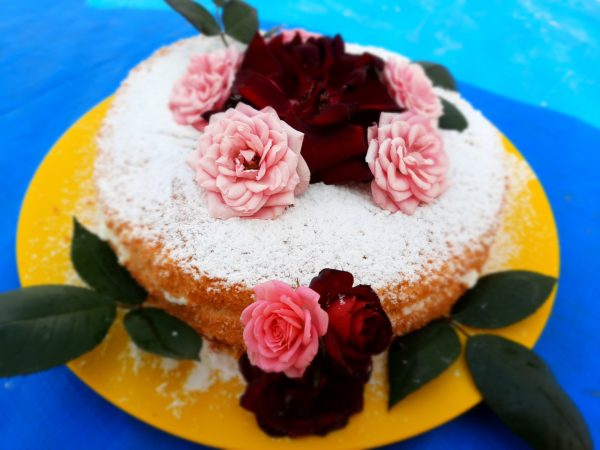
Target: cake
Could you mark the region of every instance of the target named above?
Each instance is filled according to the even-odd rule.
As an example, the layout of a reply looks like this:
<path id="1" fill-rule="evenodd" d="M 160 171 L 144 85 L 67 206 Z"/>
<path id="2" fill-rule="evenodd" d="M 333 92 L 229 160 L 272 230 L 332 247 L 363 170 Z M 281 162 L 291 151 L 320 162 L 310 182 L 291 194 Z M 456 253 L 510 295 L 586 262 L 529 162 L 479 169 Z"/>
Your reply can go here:
<path id="1" fill-rule="evenodd" d="M 435 94 L 455 105 L 467 120 L 468 126 L 462 131 L 439 129 L 449 161 L 446 192 L 430 203 L 419 206 L 411 215 L 386 211 L 372 201 L 369 183 L 329 184 L 315 183 L 274 221 L 236 217 L 225 220 L 209 216 L 205 193 L 198 187 L 190 160 L 202 131 L 176 123 L 168 106 L 173 87 L 184 73 L 191 57 L 223 48 L 219 37 L 197 36 L 163 48 L 133 69 L 116 93 L 99 135 L 95 175 L 103 233 L 125 266 L 149 293 L 151 302 L 192 325 L 201 335 L 240 355 L 244 350 L 240 314 L 253 300 L 253 286 L 274 278 L 292 285 L 306 285 L 324 267 L 352 272 L 358 284 L 368 284 L 376 291 L 397 335 L 407 334 L 448 313 L 454 302 L 477 280 L 501 220 L 506 184 L 503 162 L 504 149 L 497 129 L 456 92 L 435 86 Z M 357 54 L 368 52 L 383 59 L 405 59 L 384 49 L 347 44 L 346 51 Z M 243 46 L 236 43 L 234 47 L 243 52 Z"/>

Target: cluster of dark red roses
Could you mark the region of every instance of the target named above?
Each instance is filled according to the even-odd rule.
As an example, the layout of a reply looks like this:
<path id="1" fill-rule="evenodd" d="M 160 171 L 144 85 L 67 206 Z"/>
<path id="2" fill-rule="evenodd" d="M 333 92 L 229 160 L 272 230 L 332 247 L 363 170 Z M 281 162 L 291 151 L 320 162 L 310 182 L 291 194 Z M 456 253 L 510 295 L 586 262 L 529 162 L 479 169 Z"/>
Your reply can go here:
<path id="1" fill-rule="evenodd" d="M 385 350 L 390 344 L 392 337 L 392 327 L 377 295 L 370 286 L 364 285 L 353 286 L 354 279 L 351 273 L 325 268 L 312 281 L 309 287 L 320 295 L 319 304 L 329 317 L 327 333 L 321 338 L 318 353 L 301 378 L 290 378 L 282 373 L 268 373 L 251 364 L 246 353 L 240 358 L 240 369 L 247 382 L 246 390 L 241 398 L 241 405 L 255 414 L 259 425 L 264 431 L 273 436 L 288 436 L 295 437 L 312 434 L 322 435 L 345 426 L 350 416 L 362 410 L 365 384 L 370 378 L 372 366 L 372 356 Z"/>
<path id="2" fill-rule="evenodd" d="M 240 100 L 258 109 L 269 106 L 274 108 L 280 118 L 304 135 L 301 153 L 309 167 L 312 183 L 340 184 L 350 182 L 365 182 L 373 179 L 372 173 L 364 161 L 368 146 L 366 133 L 367 128 L 378 121 L 381 112 L 399 112 L 404 111 L 390 95 L 382 74 L 385 64 L 382 59 L 369 53 L 351 54 L 346 52 L 344 42 L 339 35 L 332 38 L 323 36 L 304 39 L 298 34 L 290 41 L 285 41 L 282 34 L 266 40 L 257 33 L 246 50 L 243 61 L 233 84 L 230 97 L 224 107 L 234 107 Z"/>

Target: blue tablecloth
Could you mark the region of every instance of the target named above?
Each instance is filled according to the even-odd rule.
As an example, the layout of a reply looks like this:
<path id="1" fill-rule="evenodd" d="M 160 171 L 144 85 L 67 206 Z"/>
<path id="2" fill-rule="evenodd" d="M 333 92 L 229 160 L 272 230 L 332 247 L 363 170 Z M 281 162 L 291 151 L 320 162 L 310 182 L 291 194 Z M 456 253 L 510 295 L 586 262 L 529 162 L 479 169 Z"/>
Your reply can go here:
<path id="1" fill-rule="evenodd" d="M 277 23 L 300 25 L 327 33 L 342 32 L 349 41 L 386 46 L 418 59 L 437 60 L 446 64 L 462 81 L 460 91 L 514 142 L 531 164 L 544 185 L 555 214 L 560 234 L 562 266 L 559 291 L 554 312 L 536 348 L 583 412 L 596 442 L 600 442 L 600 332 L 600 303 L 598 293 L 600 198 L 600 130 L 590 125 L 600 126 L 600 72 L 600 4 L 591 0 L 559 4 L 529 0 L 512 3 L 495 1 L 451 4 L 421 0 L 395 6 L 393 1 L 256 0 L 265 29 Z M 0 219 L 0 292 L 18 287 L 14 246 L 19 207 L 33 173 L 52 144 L 81 114 L 114 91 L 129 69 L 161 45 L 194 33 L 176 14 L 161 8 L 160 0 L 24 0 L 0 3 L 0 189 L 3 198 Z M 40 374 L 0 380 L 0 449 L 174 449 L 200 448 L 139 422 L 97 396 L 64 367 Z M 499 449 L 524 447 L 485 406 L 478 406 L 467 414 L 431 432 L 389 448 L 482 448 Z"/>

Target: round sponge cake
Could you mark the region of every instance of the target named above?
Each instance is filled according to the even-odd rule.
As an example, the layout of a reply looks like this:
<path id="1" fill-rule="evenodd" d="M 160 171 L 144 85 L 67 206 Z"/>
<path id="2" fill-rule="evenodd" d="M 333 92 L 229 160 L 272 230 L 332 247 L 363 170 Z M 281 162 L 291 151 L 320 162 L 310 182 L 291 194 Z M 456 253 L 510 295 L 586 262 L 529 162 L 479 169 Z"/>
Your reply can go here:
<path id="1" fill-rule="evenodd" d="M 377 291 L 398 335 L 410 332 L 447 313 L 454 302 L 475 279 L 486 259 L 500 221 L 506 187 L 501 139 L 494 126 L 456 93 L 435 88 L 437 93 L 456 105 L 468 120 L 468 128 L 462 132 L 440 130 L 450 162 L 448 191 L 432 204 L 419 207 L 413 215 L 391 214 L 372 203 L 369 184 L 340 186 L 313 184 L 276 220 L 233 219 L 221 220 L 209 217 L 203 192 L 194 182 L 194 173 L 186 162 L 196 148 L 199 131 L 175 124 L 167 104 L 174 83 L 182 76 L 192 55 L 222 47 L 219 38 L 192 37 L 160 50 L 132 71 L 116 94 L 99 136 L 95 176 L 104 234 L 135 278 L 149 291 L 151 301 L 191 324 L 204 336 L 238 351 L 243 349 L 240 313 L 253 299 L 253 285 L 273 279 L 306 285 L 325 267 L 352 272 L 357 284 L 369 284 Z M 385 59 L 392 54 L 377 48 L 347 45 L 348 52 L 371 52 Z"/>

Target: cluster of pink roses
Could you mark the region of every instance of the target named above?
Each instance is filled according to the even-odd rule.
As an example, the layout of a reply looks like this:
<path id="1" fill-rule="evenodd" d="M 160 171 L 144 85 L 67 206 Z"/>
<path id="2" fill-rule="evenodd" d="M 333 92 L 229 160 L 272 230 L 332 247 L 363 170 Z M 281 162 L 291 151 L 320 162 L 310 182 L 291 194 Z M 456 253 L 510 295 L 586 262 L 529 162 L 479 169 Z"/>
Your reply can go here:
<path id="1" fill-rule="evenodd" d="M 432 202 L 445 191 L 448 162 L 436 124 L 442 113 L 442 105 L 422 67 L 398 58 L 391 58 L 386 62 L 371 54 L 353 55 L 344 52 L 341 38 L 330 39 L 302 30 L 289 30 L 267 41 L 257 34 L 245 56 L 231 48 L 193 57 L 184 76 L 175 86 L 169 104 L 177 123 L 193 126 L 202 132 L 197 150 L 190 162 L 196 173 L 196 181 L 205 191 L 210 216 L 222 219 L 237 217 L 271 219 L 281 214 L 307 187 L 310 180 L 331 183 L 371 180 L 373 199 L 381 207 L 392 212 L 413 213 L 419 204 Z M 296 67 L 286 55 L 309 59 L 324 48 L 332 59 L 319 62 L 324 67 L 319 74 L 303 68 L 306 61 Z M 363 85 L 331 84 L 329 72 L 353 80 L 364 79 Z M 306 99 L 299 102 L 285 97 L 288 86 L 293 86 L 293 98 Z M 327 139 L 330 128 L 336 139 Z M 360 122 L 374 114 L 370 122 Z M 302 85 L 311 90 L 303 94 Z"/>
<path id="2" fill-rule="evenodd" d="M 255 413 L 259 424 L 267 433 L 277 436 L 297 436 L 309 434 L 325 434 L 346 424 L 350 416 L 362 409 L 364 385 L 370 377 L 373 355 L 380 353 L 389 346 L 392 336 L 391 324 L 376 293 L 367 285 L 353 286 L 353 275 L 347 272 L 324 268 L 308 287 L 300 286 L 295 289 L 281 281 L 271 281 L 255 286 L 256 301 L 248 306 L 241 315 L 247 352 L 240 360 L 240 367 L 248 384 L 241 400 L 241 406 Z"/>
<path id="3" fill-rule="evenodd" d="M 447 186 L 446 175 L 449 167 L 449 163 L 441 137 L 437 131 L 437 123 L 443 112 L 441 101 L 435 93 L 431 82 L 420 65 L 392 57 L 386 64 L 384 72 L 388 85 L 398 104 L 408 110 L 398 114 L 382 112 L 378 124 L 368 128 L 368 138 L 369 144 L 366 160 L 374 176 L 371 186 L 374 201 L 382 208 L 392 212 L 401 211 L 409 215 L 413 214 L 419 204 L 432 202 L 444 192 Z"/>

